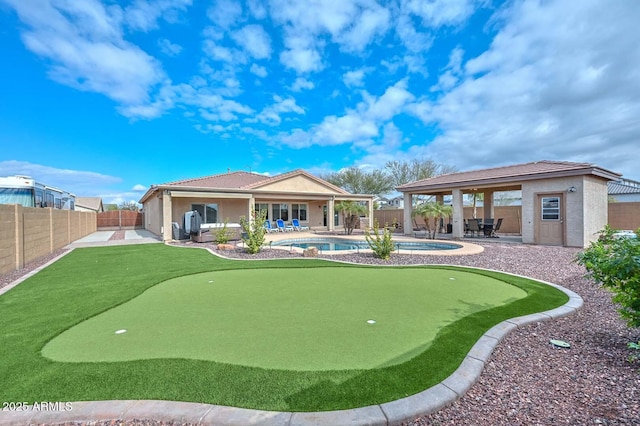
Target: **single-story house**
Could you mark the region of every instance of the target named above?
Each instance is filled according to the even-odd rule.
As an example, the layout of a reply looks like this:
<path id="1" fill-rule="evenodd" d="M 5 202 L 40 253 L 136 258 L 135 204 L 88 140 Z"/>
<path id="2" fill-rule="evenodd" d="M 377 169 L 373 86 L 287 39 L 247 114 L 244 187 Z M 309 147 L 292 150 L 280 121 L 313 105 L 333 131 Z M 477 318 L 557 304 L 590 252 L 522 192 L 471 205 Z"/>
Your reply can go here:
<path id="1" fill-rule="evenodd" d="M 80 211 L 84 211 L 100 213 L 105 211 L 101 197 L 76 197 L 75 202 L 75 210 Z"/>
<path id="2" fill-rule="evenodd" d="M 165 241 L 172 239 L 172 224 L 176 223 L 182 226 L 182 218 L 186 212 L 195 210 L 199 212 L 205 227 L 226 221 L 237 226 L 241 217 L 250 218 L 252 211 L 266 211 L 268 220 L 275 224 L 275 220 L 281 219 L 287 222 L 297 218 L 302 225 L 314 230 L 333 230 L 342 223 L 342 218 L 335 212 L 335 203 L 341 201 L 350 201 L 361 202 L 367 205 L 369 212 L 368 217 L 373 217 L 373 195 L 352 194 L 332 184 L 302 170 L 295 170 L 290 172 L 271 177 L 242 171 L 230 172 L 203 177 L 177 181 L 159 185 L 152 185 L 140 200 L 145 216 L 145 229 L 162 236 Z"/>
<path id="3" fill-rule="evenodd" d="M 553 161 L 538 161 L 529 163 L 479 170 L 447 174 L 402 185 L 397 188 L 404 195 L 404 229 L 407 234 L 412 230 L 412 195 L 434 195 L 439 202 L 446 195 L 452 195 L 453 207 L 452 229 L 454 238 L 462 238 L 464 232 L 463 204 L 463 194 L 484 193 L 484 218 L 494 218 L 493 193 L 500 191 L 522 190 L 521 218 L 522 219 L 522 243 L 584 247 L 597 238 L 599 232 L 608 222 L 607 182 L 621 179 L 621 175 L 588 163 Z"/>

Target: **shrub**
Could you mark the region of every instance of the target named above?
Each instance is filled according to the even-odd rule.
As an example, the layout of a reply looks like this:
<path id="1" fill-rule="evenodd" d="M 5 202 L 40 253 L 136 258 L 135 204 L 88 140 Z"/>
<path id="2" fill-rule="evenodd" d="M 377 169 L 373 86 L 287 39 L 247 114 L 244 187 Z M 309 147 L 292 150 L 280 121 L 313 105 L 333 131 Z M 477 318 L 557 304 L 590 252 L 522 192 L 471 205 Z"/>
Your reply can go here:
<path id="1" fill-rule="evenodd" d="M 230 239 L 230 232 L 228 228 L 227 227 L 228 222 L 228 218 L 225 218 L 222 228 L 216 232 L 216 243 L 221 244 L 227 244 Z"/>
<path id="2" fill-rule="evenodd" d="M 248 220 L 243 216 L 240 219 L 240 223 L 243 231 L 242 238 L 247 247 L 247 252 L 251 254 L 258 254 L 265 242 L 265 235 L 266 231 L 264 227 L 264 220 L 265 222 L 267 212 L 265 211 L 256 212 L 254 209 L 251 213 L 253 220 L 252 222 Z"/>
<path id="3" fill-rule="evenodd" d="M 610 289 L 614 294 L 613 301 L 620 305 L 619 312 L 630 327 L 640 327 L 640 228 L 635 233 L 635 238 L 617 236 L 614 230 L 607 226 L 600 233 L 599 239 L 591 244 L 588 248 L 578 255 L 577 261 L 586 268 L 589 276 L 606 288 Z"/>
<path id="4" fill-rule="evenodd" d="M 376 256 L 384 260 L 390 260 L 390 255 L 395 249 L 395 245 L 392 239 L 392 232 L 386 225 L 382 230 L 382 235 L 380 235 L 380 231 L 378 221 L 374 219 L 374 225 L 372 231 L 365 229 L 365 237 L 369 246 Z"/>

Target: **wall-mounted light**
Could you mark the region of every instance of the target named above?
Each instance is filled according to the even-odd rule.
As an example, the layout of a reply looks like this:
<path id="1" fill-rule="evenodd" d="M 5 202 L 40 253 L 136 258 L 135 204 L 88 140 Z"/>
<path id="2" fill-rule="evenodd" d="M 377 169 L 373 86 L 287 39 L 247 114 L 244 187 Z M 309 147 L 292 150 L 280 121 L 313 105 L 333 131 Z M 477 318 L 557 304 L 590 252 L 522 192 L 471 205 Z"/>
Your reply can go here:
<path id="1" fill-rule="evenodd" d="M 573 193 L 577 191 L 576 187 L 574 186 L 572 186 L 568 188 L 568 192 L 571 193 Z"/>

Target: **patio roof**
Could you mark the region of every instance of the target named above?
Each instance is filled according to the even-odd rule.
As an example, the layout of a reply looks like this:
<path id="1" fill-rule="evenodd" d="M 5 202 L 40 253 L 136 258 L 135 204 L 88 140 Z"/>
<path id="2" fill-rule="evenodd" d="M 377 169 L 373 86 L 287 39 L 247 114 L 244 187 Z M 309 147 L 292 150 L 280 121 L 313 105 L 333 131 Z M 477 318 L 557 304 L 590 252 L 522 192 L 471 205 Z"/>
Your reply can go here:
<path id="1" fill-rule="evenodd" d="M 525 181 L 583 175 L 593 175 L 608 180 L 620 180 L 620 174 L 604 169 L 590 163 L 582 163 L 544 160 L 535 162 L 485 169 L 447 174 L 402 185 L 397 187 L 397 191 L 413 193 L 417 192 L 450 190 L 456 188 L 464 188 L 484 186 L 486 187 L 495 186 L 511 188 Z"/>

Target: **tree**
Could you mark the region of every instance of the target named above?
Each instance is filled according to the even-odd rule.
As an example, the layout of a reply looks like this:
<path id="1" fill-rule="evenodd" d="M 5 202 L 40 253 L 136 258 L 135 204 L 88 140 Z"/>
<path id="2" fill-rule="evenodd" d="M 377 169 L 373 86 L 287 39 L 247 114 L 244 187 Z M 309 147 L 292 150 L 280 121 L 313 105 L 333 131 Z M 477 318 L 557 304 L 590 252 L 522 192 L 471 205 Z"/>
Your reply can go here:
<path id="1" fill-rule="evenodd" d="M 393 182 L 390 181 L 389 177 L 384 171 L 380 170 L 365 171 L 357 167 L 351 167 L 338 172 L 320 176 L 323 179 L 354 194 L 367 194 L 380 195 L 387 194 L 393 191 L 394 187 Z"/>
<path id="2" fill-rule="evenodd" d="M 243 216 L 240 217 L 240 222 L 243 232 L 241 237 L 247 248 L 247 252 L 250 254 L 258 254 L 265 242 L 265 237 L 266 229 L 264 228 L 264 224 L 267 213 L 264 209 L 257 212 L 253 209 L 251 213 L 253 221 L 249 221 Z"/>
<path id="3" fill-rule="evenodd" d="M 139 206 L 137 202 L 133 201 L 130 201 L 126 202 L 126 201 L 121 203 L 118 207 L 119 210 L 139 211 Z"/>
<path id="4" fill-rule="evenodd" d="M 427 234 L 433 239 L 435 239 L 438 227 L 438 221 L 445 216 L 451 216 L 454 207 L 445 205 L 441 203 L 434 203 L 430 202 L 421 204 L 412 211 L 412 216 L 421 216 L 425 222 L 427 230 Z M 431 221 L 432 217 L 434 220 L 433 229 L 431 226 Z"/>
<path id="5" fill-rule="evenodd" d="M 390 178 L 394 188 L 404 184 L 445 174 L 456 172 L 457 168 L 453 166 L 439 164 L 433 160 L 421 158 L 401 162 L 396 160 L 387 162 L 385 168 Z"/>
<path id="6" fill-rule="evenodd" d="M 577 262 L 585 267 L 589 276 L 606 288 L 610 289 L 614 294 L 613 301 L 620 305 L 619 312 L 630 327 L 640 327 L 640 228 L 635 231 L 635 236 L 622 236 L 616 235 L 614 230 L 607 225 L 601 233 L 599 239 L 591 244 L 588 248 L 578 255 Z"/>
<path id="7" fill-rule="evenodd" d="M 335 204 L 335 211 L 342 213 L 343 223 L 344 229 L 346 235 L 351 235 L 358 222 L 361 215 L 365 215 L 367 212 L 367 208 L 363 205 L 359 203 L 352 201 L 341 201 Z"/>

